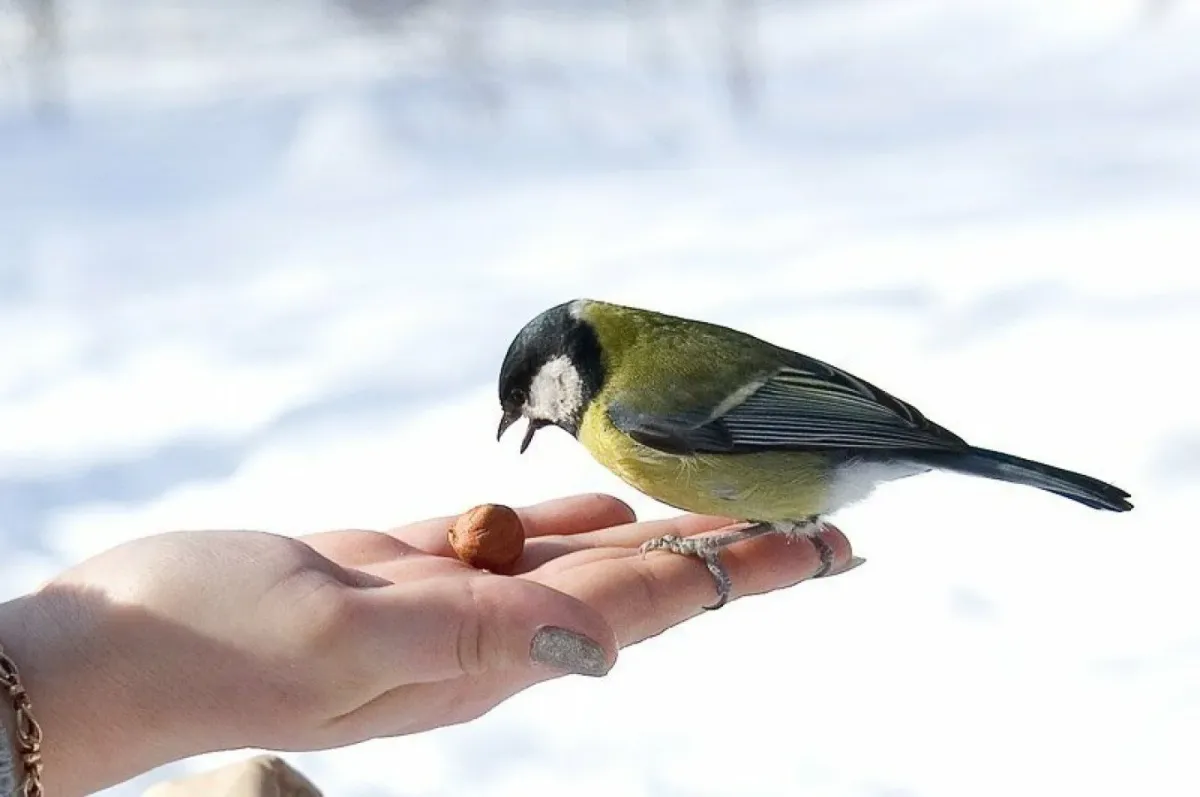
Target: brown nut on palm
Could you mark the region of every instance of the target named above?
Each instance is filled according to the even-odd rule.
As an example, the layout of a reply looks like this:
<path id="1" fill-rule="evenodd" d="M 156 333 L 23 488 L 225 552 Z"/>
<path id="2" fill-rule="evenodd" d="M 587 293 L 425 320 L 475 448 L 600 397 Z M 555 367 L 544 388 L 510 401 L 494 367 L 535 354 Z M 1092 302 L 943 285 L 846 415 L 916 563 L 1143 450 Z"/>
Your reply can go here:
<path id="1" fill-rule="evenodd" d="M 497 504 L 485 504 L 472 508 L 458 517 L 448 533 L 449 542 L 457 557 L 469 566 L 497 574 L 510 575 L 524 548 L 525 534 L 520 517 L 512 508 Z"/>

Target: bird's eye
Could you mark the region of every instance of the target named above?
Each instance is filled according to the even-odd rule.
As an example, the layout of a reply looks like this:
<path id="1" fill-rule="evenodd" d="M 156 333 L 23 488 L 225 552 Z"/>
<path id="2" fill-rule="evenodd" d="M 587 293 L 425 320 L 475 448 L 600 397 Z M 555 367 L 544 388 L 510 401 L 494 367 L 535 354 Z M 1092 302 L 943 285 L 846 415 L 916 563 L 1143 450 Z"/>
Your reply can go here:
<path id="1" fill-rule="evenodd" d="M 514 404 L 521 405 L 525 403 L 527 399 L 526 391 L 520 388 L 517 388 L 512 391 L 511 396 Z"/>

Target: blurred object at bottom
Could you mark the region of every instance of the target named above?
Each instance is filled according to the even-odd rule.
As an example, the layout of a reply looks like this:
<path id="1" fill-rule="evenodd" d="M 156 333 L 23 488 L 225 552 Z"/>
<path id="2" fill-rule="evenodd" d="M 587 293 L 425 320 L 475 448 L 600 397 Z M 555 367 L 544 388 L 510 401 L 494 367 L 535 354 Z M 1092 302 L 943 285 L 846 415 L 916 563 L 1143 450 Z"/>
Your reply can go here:
<path id="1" fill-rule="evenodd" d="M 260 755 L 210 771 L 158 784 L 143 793 L 143 797 L 322 797 L 322 792 L 306 778 L 279 757 L 271 755 Z"/>

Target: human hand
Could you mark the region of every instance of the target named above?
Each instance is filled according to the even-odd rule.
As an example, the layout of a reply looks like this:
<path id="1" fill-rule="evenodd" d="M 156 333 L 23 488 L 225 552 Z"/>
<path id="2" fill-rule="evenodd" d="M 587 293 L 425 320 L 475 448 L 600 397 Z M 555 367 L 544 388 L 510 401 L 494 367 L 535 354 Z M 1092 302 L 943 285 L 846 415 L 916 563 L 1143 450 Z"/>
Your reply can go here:
<path id="1" fill-rule="evenodd" d="M 638 554 L 640 543 L 663 534 L 693 535 L 728 525 L 728 520 L 690 516 L 638 524 L 627 507 L 611 497 L 589 495 L 554 501 L 520 510 L 528 540 L 514 577 L 478 572 L 455 559 L 445 536 L 452 518 L 424 521 L 384 533 L 351 529 L 293 538 L 252 531 L 173 532 L 128 542 L 70 569 L 33 595 L 0 606 L 0 638 L 18 662 L 45 732 L 45 780 L 50 794 L 85 794 L 168 762 L 210 751 L 248 747 L 282 750 L 323 749 L 460 722 L 479 716 L 520 690 L 570 671 L 601 675 L 614 663 L 618 650 L 701 613 L 713 596 L 713 580 L 702 563 L 687 556 Z M 812 544 L 770 536 L 729 548 L 723 555 L 740 595 L 776 590 L 811 576 L 819 563 Z M 835 550 L 835 571 L 850 560 L 850 543 L 832 527 L 821 536 Z M 566 629 L 545 645 L 534 643 L 538 630 L 548 627 Z"/>

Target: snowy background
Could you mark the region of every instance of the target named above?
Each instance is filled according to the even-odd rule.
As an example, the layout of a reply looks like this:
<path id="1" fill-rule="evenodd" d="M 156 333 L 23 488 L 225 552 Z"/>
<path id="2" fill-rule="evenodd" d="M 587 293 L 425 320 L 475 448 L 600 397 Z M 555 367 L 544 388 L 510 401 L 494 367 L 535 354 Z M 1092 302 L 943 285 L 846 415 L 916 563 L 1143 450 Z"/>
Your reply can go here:
<path id="1" fill-rule="evenodd" d="M 496 2 L 475 71 L 449 45 L 458 18 L 441 7 L 383 35 L 341 9 L 315 3 L 73 1 L 64 17 L 66 103 L 39 104 L 29 86 L 22 20 L 12 4 L 0 9 L 0 600 L 122 540 L 176 527 L 253 527 L 286 532 L 393 525 L 490 501 L 524 503 L 577 491 L 610 490 L 651 518 L 669 513 L 621 485 L 563 435 L 544 435 L 525 457 L 495 442 L 494 374 L 512 333 L 541 308 L 578 295 L 621 301 L 731 324 L 859 372 L 977 443 L 1087 471 L 1133 492 L 1135 512 L 1105 515 L 1032 490 L 937 474 L 896 484 L 836 519 L 869 563 L 851 576 L 739 602 L 626 653 L 607 680 L 564 679 L 527 692 L 469 726 L 289 758 L 333 796 L 819 795 L 831 797 L 1190 796 L 1200 793 L 1200 586 L 1196 502 L 1200 495 L 1200 428 L 1195 367 L 1200 320 L 1200 3 L 1103 0 L 817 0 L 763 4 L 757 37 L 758 94 L 742 112 L 726 93 L 718 5 L 671 3 L 631 24 L 618 2 Z M 189 761 L 105 793 L 135 796 L 153 779 L 240 756 Z M 717 688 L 724 702 L 706 713 L 699 692 Z"/>

